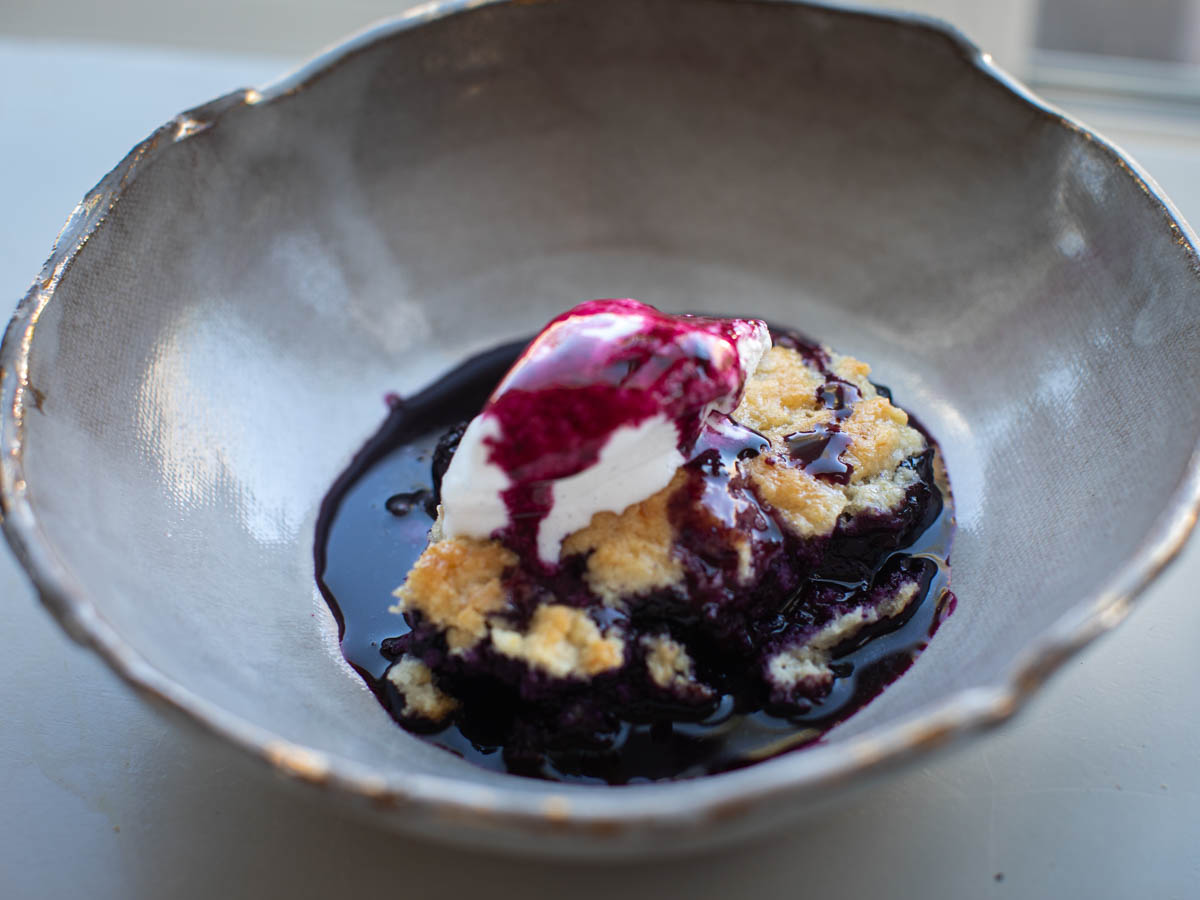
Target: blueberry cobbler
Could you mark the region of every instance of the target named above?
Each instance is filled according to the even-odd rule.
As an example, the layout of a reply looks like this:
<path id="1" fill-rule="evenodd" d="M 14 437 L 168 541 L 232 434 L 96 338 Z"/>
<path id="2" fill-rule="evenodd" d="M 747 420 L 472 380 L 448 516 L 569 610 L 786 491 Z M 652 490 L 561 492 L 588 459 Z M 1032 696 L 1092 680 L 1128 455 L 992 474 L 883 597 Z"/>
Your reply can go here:
<path id="1" fill-rule="evenodd" d="M 734 768 L 811 742 L 867 702 L 908 667 L 954 604 L 946 566 L 954 515 L 937 445 L 871 378 L 868 365 L 762 321 L 667 315 L 632 299 L 583 302 L 554 320 L 530 342 L 500 347 L 461 366 L 418 395 L 394 401 L 389 419 L 330 492 L 322 512 L 317 549 L 318 576 L 342 628 L 342 649 L 401 726 L 491 769 L 544 778 L 621 783 L 691 776 Z"/>

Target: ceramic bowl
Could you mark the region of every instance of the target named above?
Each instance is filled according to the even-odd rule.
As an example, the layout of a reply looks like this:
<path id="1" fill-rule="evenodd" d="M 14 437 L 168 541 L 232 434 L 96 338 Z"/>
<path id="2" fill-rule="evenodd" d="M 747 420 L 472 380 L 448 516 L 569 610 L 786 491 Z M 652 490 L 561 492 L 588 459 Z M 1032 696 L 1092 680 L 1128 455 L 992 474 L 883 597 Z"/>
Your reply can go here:
<path id="1" fill-rule="evenodd" d="M 271 89 L 239 91 L 177 117 L 135 148 L 80 205 L 7 331 L 2 357 L 4 530 L 51 612 L 142 692 L 288 775 L 399 828 L 476 845 L 537 853 L 646 854 L 710 844 L 793 821 L 900 763 L 1010 716 L 1065 657 L 1123 618 L 1133 599 L 1180 547 L 1196 515 L 1200 414 L 1200 289 L 1194 236 L 1144 173 L 1106 141 L 1032 97 L 957 33 L 931 21 L 790 3 L 705 0 L 431 4 L 345 44 Z M 339 654 L 335 623 L 313 580 L 314 519 L 324 492 L 385 415 L 384 393 L 414 391 L 473 352 L 533 331 L 569 304 L 601 296 L 634 296 L 667 309 L 753 315 L 801 329 L 865 360 L 942 441 L 956 492 L 960 523 L 953 563 L 958 609 L 909 673 L 819 745 L 721 776 L 623 789 L 558 785 L 482 771 L 399 730 Z"/>

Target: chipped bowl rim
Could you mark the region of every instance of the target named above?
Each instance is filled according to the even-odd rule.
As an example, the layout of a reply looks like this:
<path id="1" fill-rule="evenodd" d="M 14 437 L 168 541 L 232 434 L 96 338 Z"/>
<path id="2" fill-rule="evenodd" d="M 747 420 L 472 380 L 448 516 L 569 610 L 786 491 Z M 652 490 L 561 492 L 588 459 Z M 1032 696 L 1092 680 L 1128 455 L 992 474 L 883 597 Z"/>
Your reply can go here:
<path id="1" fill-rule="evenodd" d="M 1200 506 L 1200 444 L 1195 449 L 1168 503 L 1135 551 L 1103 588 L 1074 606 L 1026 648 L 1005 675 L 990 685 L 962 690 L 893 723 L 868 730 L 840 745 L 820 745 L 731 772 L 690 781 L 566 792 L 549 783 L 542 792 L 471 783 L 450 776 L 413 773 L 384 776 L 371 767 L 296 744 L 189 691 L 145 660 L 101 615 L 86 591 L 54 552 L 41 527 L 24 477 L 24 419 L 29 407 L 39 401 L 29 379 L 29 356 L 39 318 L 71 263 L 149 160 L 208 128 L 233 109 L 260 105 L 299 93 L 357 53 L 400 32 L 451 15 L 512 0 L 433 0 L 362 30 L 264 88 L 235 91 L 176 116 L 141 142 L 85 196 L 60 231 L 49 259 L 18 306 L 0 348 L 0 526 L 43 602 L 70 636 L 91 649 L 144 697 L 179 713 L 287 777 L 354 796 L 384 810 L 432 813 L 449 821 L 505 830 L 572 832 L 587 836 L 618 835 L 630 829 L 690 833 L 709 824 L 737 822 L 778 802 L 816 801 L 865 774 L 883 772 L 926 751 L 1009 719 L 1067 659 L 1124 619 L 1138 596 L 1180 552 L 1195 524 Z M 803 6 L 932 33 L 951 43 L 967 64 L 1056 125 L 1093 143 L 1153 201 L 1200 284 L 1196 235 L 1151 177 L 1117 146 L 1037 96 L 994 63 L 992 58 L 950 24 L 923 15 L 804 0 L 749 0 L 756 3 Z"/>

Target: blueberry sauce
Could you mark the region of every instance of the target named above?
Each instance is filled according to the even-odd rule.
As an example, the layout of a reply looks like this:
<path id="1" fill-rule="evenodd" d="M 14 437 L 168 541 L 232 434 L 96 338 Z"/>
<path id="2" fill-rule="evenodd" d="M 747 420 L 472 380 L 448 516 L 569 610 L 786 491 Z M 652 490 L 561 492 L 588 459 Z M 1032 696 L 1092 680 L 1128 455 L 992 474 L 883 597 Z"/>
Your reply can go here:
<path id="1" fill-rule="evenodd" d="M 843 484 L 848 484 L 854 467 L 840 458 L 851 442 L 850 436 L 842 432 L 836 423 L 814 425 L 813 431 L 797 432 L 785 436 L 791 457 L 800 463 L 802 467 L 813 475 Z"/>
<path id="2" fill-rule="evenodd" d="M 852 414 L 854 405 L 862 398 L 857 386 L 847 382 L 831 379 L 821 386 L 817 391 L 818 399 L 826 409 L 833 411 L 835 420 L 843 421 Z"/>
<path id="3" fill-rule="evenodd" d="M 827 380 L 816 391 L 817 401 L 826 409 L 833 412 L 833 422 L 817 424 L 811 431 L 793 433 L 785 437 L 791 457 L 812 475 L 841 484 L 849 484 L 853 473 L 853 466 L 841 459 L 841 454 L 851 445 L 851 437 L 841 432 L 841 423 L 851 416 L 861 394 L 856 386 L 838 377 L 829 367 L 831 361 L 824 349 L 799 335 L 790 334 L 783 336 L 779 343 L 798 351 L 811 364 L 822 372 Z M 891 401 L 891 393 L 885 388 L 882 392 Z"/>
<path id="4" fill-rule="evenodd" d="M 672 496 L 669 511 L 686 580 L 685 590 L 663 590 L 626 610 L 601 607 L 583 586 L 581 557 L 567 557 L 554 569 L 521 565 L 505 584 L 514 595 L 510 616 L 518 626 L 547 592 L 566 605 L 587 608 L 599 625 L 621 624 L 629 634 L 667 634 L 690 647 L 698 680 L 711 689 L 691 696 L 647 691 L 646 660 L 631 646 L 631 664 L 582 684 L 541 682 L 520 663 L 478 648 L 456 671 L 443 642 L 419 617 L 390 614 L 391 594 L 425 547 L 436 510 L 440 486 L 467 422 L 480 411 L 525 345 L 518 341 L 473 358 L 413 396 L 393 401 L 386 421 L 329 491 L 318 519 L 315 553 L 317 580 L 337 619 L 342 652 L 397 721 L 434 744 L 490 769 L 558 781 L 619 784 L 691 777 L 733 769 L 812 743 L 871 699 L 908 668 L 956 603 L 948 588 L 948 554 L 954 522 L 948 494 L 939 489 L 932 449 L 905 462 L 916 476 L 898 510 L 847 519 L 830 537 L 802 542 L 785 531 L 733 462 L 755 458 L 769 447 L 765 437 L 720 415 L 692 437 L 684 487 Z M 918 597 L 897 617 L 880 620 L 835 649 L 832 684 L 824 695 L 800 703 L 765 689 L 757 671 L 762 649 L 812 633 L 843 612 L 904 582 L 918 584 Z M 794 333 L 775 329 L 774 341 L 798 351 L 826 376 L 817 400 L 835 415 L 822 434 L 788 436 L 794 458 L 814 475 L 833 480 L 850 479 L 838 425 L 861 398 L 856 388 L 831 372 L 825 349 Z M 405 701 L 383 675 L 397 657 L 417 651 L 465 704 L 445 725 L 423 723 L 403 716 Z M 721 533 L 729 528 L 747 535 L 756 570 L 766 573 L 749 592 L 737 584 L 738 565 Z M 614 379 L 629 370 L 613 361 Z"/>

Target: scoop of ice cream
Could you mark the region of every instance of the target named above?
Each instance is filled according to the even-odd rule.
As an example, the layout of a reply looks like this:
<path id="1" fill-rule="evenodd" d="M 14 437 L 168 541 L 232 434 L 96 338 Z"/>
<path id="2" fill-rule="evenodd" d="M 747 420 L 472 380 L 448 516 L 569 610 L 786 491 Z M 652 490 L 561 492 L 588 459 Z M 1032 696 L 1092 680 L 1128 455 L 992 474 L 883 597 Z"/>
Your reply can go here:
<path id="1" fill-rule="evenodd" d="M 598 511 L 618 512 L 664 488 L 687 458 L 712 417 L 729 413 L 739 404 L 747 378 L 771 344 L 768 328 L 763 321 L 668 315 L 630 298 L 586 301 L 552 321 L 531 343 L 494 391 L 483 410 L 468 426 L 441 484 L 445 536 L 498 537 L 521 552 L 534 551 L 544 564 L 557 562 L 563 537 L 587 525 Z"/>

